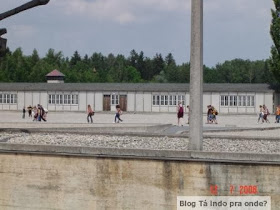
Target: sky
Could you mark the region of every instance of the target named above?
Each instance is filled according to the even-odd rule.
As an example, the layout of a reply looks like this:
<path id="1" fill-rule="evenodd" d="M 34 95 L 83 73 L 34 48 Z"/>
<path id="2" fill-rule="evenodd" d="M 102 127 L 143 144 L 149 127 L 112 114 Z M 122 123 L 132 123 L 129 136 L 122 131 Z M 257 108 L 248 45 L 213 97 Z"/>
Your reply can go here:
<path id="1" fill-rule="evenodd" d="M 191 0 L 62 0 L 51 0 L 47 5 L 34 8 L 3 20 L 0 23 L 0 28 L 7 28 L 8 33 L 1 37 L 8 38 L 7 46 L 13 51 L 20 46 L 26 56 L 32 54 L 33 49 L 37 49 L 39 55 L 43 57 L 51 47 L 57 52 L 61 51 L 64 56 L 71 57 L 76 49 L 83 57 L 86 53 L 90 56 L 95 52 L 99 52 L 106 56 L 110 53 L 116 54 L 122 54 L 128 57 L 132 48 L 138 52 L 143 51 L 145 56 L 152 58 L 159 52 L 164 58 L 168 53 L 172 53 L 178 65 L 190 61 L 191 12 Z M 255 60 L 269 59 L 272 42 L 269 32 L 271 20 L 271 10 L 274 6 L 272 0 L 204 0 L 204 64 L 211 67 L 219 63 L 237 58 Z M 2 0 L 0 9 L 1 13 L 27 2 L 29 0 Z"/>

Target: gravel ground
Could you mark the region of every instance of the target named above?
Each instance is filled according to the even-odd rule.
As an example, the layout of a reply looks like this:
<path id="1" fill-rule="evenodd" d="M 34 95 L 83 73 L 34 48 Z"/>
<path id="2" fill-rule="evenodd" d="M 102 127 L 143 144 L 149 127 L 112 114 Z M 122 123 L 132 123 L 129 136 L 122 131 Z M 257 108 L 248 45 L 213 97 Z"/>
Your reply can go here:
<path id="1" fill-rule="evenodd" d="M 14 133 L 2 132 L 0 138 L 0 142 L 3 142 L 19 144 L 33 144 L 73 146 L 98 147 L 113 148 L 125 148 L 142 149 L 165 150 L 187 150 L 188 146 L 188 139 L 182 138 L 158 137 L 121 136 L 92 135 L 64 134 L 35 133 L 33 134 L 21 133 Z M 242 140 L 242 138 L 237 140 L 221 139 L 204 139 L 203 148 L 204 151 L 227 152 L 261 153 L 280 154 L 280 141 L 258 140 Z"/>
<path id="2" fill-rule="evenodd" d="M 279 142 L 280 140 L 280 128 L 276 128 L 278 129 L 274 129 L 268 130 L 270 129 L 264 130 L 251 130 L 245 131 L 247 130 L 241 131 L 237 131 L 231 130 L 233 131 L 228 131 L 210 132 L 204 132 L 205 135 L 225 136 L 230 136 L 247 137 L 270 137 L 275 138 L 279 137 Z"/>

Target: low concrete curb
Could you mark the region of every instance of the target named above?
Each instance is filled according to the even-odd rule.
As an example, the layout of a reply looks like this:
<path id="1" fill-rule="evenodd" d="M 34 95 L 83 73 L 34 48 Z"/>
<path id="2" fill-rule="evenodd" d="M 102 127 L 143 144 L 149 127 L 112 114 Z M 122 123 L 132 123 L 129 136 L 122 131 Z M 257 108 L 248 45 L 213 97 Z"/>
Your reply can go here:
<path id="1" fill-rule="evenodd" d="M 46 155 L 59 155 L 89 157 L 98 157 L 119 158 L 140 159 L 163 160 L 188 161 L 208 162 L 246 164 L 255 164 L 276 165 L 280 165 L 280 154 L 266 154 L 244 153 L 224 153 L 214 152 L 192 151 L 183 151 L 161 150 L 128 149 L 110 148 L 75 147 L 65 146 L 41 145 L 13 144 L 0 143 L 0 154 L 4 153 Z"/>

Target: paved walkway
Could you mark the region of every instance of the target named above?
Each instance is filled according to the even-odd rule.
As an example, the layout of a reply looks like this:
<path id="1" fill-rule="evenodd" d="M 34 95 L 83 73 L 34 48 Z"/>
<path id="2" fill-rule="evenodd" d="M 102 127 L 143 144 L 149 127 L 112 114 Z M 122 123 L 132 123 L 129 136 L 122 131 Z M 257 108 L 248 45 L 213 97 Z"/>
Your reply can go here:
<path id="1" fill-rule="evenodd" d="M 133 132 L 133 128 L 137 128 L 143 126 L 151 126 L 161 124 L 172 124 L 163 134 L 177 134 L 188 131 L 190 127 L 186 123 L 186 115 L 183 121 L 184 122 L 183 126 L 177 126 L 177 121 L 176 114 L 172 113 L 124 113 L 121 117 L 124 121 L 121 123 L 114 123 L 114 113 L 106 113 L 104 112 L 96 113 L 93 117 L 94 124 L 88 124 L 86 118 L 86 113 L 76 112 L 49 112 L 47 118 L 47 122 L 33 122 L 31 118 L 30 119 L 26 113 L 26 118 L 22 120 L 22 113 L 13 111 L 0 111 L 0 128 L 77 128 L 81 127 L 85 128 L 96 127 L 115 127 L 126 128 Z M 248 129 L 261 130 L 272 129 L 280 132 L 280 124 L 274 123 L 275 119 L 274 115 L 269 116 L 270 123 L 257 124 L 257 115 L 220 115 L 216 118 L 218 119 L 218 124 L 204 124 L 204 131 L 210 134 L 214 132 L 209 133 L 208 131 L 219 130 L 219 134 L 234 135 L 238 132 L 234 132 L 234 130 Z M 280 137 L 280 133 L 272 131 L 271 131 L 265 133 L 273 133 L 273 137 Z M 248 131 L 250 136 L 256 132 Z M 204 122 L 206 122 L 206 116 L 204 116 Z"/>

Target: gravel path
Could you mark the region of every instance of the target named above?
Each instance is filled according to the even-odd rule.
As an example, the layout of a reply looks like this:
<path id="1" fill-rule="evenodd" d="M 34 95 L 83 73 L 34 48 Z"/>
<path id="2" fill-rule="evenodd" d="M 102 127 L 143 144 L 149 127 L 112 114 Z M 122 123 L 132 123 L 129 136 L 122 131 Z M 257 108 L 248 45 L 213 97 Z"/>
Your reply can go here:
<path id="1" fill-rule="evenodd" d="M 210 132 L 204 132 L 205 135 L 225 136 L 237 136 L 242 138 L 242 136 L 245 137 L 269 137 L 276 138 L 278 137 L 280 142 L 280 128 L 276 128 L 278 129 L 264 130 L 259 130 L 239 131 L 235 131 L 233 130 L 229 132 L 229 131 Z"/>
<path id="2" fill-rule="evenodd" d="M 2 132 L 0 138 L 0 142 L 3 142 L 19 144 L 33 144 L 73 146 L 98 147 L 113 148 L 125 148 L 142 149 L 165 150 L 177 150 L 183 151 L 188 149 L 188 139 L 184 138 L 156 137 L 123 136 L 92 135 L 66 134 L 62 134 L 36 133 L 32 134 L 24 133 L 14 133 Z M 204 139 L 203 148 L 204 151 L 227 152 L 261 153 L 280 154 L 280 141 L 258 140 L 242 140 L 242 136 L 241 139 L 236 140 L 222 139 Z"/>

